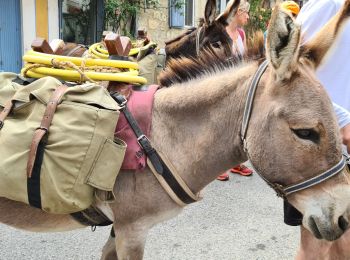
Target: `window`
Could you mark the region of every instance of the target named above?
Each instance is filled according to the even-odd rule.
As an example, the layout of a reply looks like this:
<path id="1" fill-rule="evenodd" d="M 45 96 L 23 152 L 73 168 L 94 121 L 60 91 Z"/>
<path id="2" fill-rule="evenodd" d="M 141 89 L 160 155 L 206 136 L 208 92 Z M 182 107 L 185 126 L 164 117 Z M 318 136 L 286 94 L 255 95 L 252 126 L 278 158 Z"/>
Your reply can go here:
<path id="1" fill-rule="evenodd" d="M 170 27 L 177 28 L 182 28 L 186 26 L 194 26 L 194 12 L 195 8 L 194 3 L 195 0 L 169 0 L 169 21 Z M 183 4 L 180 7 L 175 5 L 177 3 Z"/>
<path id="2" fill-rule="evenodd" d="M 220 0 L 219 2 L 219 6 L 218 10 L 220 10 L 220 13 L 224 11 L 228 2 L 230 1 L 228 0 Z"/>
<path id="3" fill-rule="evenodd" d="M 84 44 L 89 45 L 100 40 L 102 36 L 103 26 L 103 0 L 60 0 L 60 38 L 67 42 L 72 42 Z"/>

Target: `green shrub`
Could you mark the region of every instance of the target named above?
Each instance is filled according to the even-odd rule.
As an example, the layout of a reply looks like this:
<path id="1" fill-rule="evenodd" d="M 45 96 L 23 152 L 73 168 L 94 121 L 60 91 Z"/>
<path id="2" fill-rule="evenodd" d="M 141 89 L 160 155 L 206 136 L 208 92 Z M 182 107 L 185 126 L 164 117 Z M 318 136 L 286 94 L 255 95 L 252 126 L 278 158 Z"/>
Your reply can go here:
<path id="1" fill-rule="evenodd" d="M 270 18 L 271 14 L 271 9 L 266 9 L 262 7 L 264 0 L 250 0 L 250 5 L 251 5 L 249 14 L 250 18 L 248 23 L 246 27 L 246 30 L 248 35 L 258 30 L 262 30 L 264 32 L 267 28 L 268 22 Z"/>
<path id="2" fill-rule="evenodd" d="M 136 31 L 135 24 L 136 18 L 140 11 L 148 9 L 156 9 L 159 5 L 159 0 L 105 0 L 105 29 L 112 28 L 112 30 L 116 32 L 118 31 L 124 35 L 131 37 L 135 35 L 135 29 Z"/>

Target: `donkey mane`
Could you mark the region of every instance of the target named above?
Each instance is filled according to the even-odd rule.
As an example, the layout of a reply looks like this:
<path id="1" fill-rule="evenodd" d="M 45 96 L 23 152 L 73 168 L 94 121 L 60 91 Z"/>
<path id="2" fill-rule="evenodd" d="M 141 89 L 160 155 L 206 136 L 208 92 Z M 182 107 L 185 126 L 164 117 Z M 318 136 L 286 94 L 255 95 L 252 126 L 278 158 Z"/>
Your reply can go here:
<path id="1" fill-rule="evenodd" d="M 205 75 L 205 74 L 216 73 L 231 67 L 235 67 L 240 64 L 249 61 L 259 61 L 259 63 L 265 58 L 265 54 L 263 33 L 260 31 L 255 31 L 248 40 L 247 52 L 247 56 L 242 60 L 235 56 L 227 57 L 221 52 L 217 52 L 212 48 L 210 46 L 202 50 L 199 57 L 183 57 L 170 59 L 165 70 L 160 74 L 158 79 L 161 86 L 168 87 L 174 84 L 186 82 L 192 79 Z"/>
<path id="2" fill-rule="evenodd" d="M 233 57 L 229 58 L 229 59 L 222 54 L 215 53 L 215 51 L 211 48 L 207 48 L 202 50 L 199 57 L 186 57 L 174 58 L 170 59 L 165 70 L 161 73 L 158 79 L 161 86 L 168 87 L 174 84 L 186 82 L 190 80 L 206 74 L 212 73 L 216 73 L 226 69 L 234 66 L 240 62 L 237 58 Z"/>

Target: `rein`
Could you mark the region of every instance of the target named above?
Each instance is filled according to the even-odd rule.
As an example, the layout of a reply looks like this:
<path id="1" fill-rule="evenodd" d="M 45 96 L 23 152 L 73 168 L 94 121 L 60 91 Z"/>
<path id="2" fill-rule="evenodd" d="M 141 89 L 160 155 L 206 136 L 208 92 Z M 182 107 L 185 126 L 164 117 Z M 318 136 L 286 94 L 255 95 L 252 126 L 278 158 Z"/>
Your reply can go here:
<path id="1" fill-rule="evenodd" d="M 267 184 L 273 188 L 279 197 L 285 198 L 289 195 L 296 192 L 303 190 L 316 185 L 334 176 L 343 170 L 347 163 L 347 157 L 344 155 L 338 163 L 329 169 L 325 171 L 320 174 L 299 183 L 291 185 L 286 186 L 276 183 L 272 183 L 268 180 L 256 170 L 256 168 L 252 165 L 254 169 L 258 174 Z M 252 110 L 253 106 L 253 102 L 258 84 L 263 74 L 266 70 L 268 65 L 268 61 L 266 59 L 259 67 L 252 79 L 249 86 L 248 94 L 245 105 L 244 110 L 243 119 L 241 129 L 241 139 L 243 143 L 243 148 L 249 159 L 249 154 L 247 148 L 247 144 L 246 137 Z"/>

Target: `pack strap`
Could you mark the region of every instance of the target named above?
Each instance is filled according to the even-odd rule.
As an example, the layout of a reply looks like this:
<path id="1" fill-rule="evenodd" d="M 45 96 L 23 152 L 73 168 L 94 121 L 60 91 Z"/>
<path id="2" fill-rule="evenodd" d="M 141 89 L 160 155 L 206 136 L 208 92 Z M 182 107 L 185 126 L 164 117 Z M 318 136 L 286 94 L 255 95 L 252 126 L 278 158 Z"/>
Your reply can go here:
<path id="1" fill-rule="evenodd" d="M 129 124 L 136 136 L 138 142 L 148 158 L 148 164 L 155 175 L 156 172 L 156 176 L 158 180 L 163 180 L 170 189 L 166 189 L 171 198 L 175 198 L 167 190 L 171 189 L 178 199 L 174 201 L 181 206 L 195 202 L 199 199 L 199 196 L 194 195 L 187 185 L 170 169 L 170 165 L 164 162 L 162 158 L 152 146 L 149 140 L 143 133 L 138 124 L 132 115 L 127 106 L 127 101 L 124 96 L 117 93 L 113 93 L 115 94 L 111 94 L 112 98 L 118 103 L 121 108 L 121 112 L 123 113 Z M 181 201 L 180 203 L 179 198 Z"/>
<path id="2" fill-rule="evenodd" d="M 0 131 L 3 128 L 4 122 L 6 118 L 9 114 L 11 111 L 13 107 L 13 104 L 12 99 L 8 101 L 7 101 L 5 105 L 3 110 L 0 113 Z"/>
<path id="3" fill-rule="evenodd" d="M 51 97 L 48 103 L 43 117 L 40 126 L 35 130 L 31 145 L 30 146 L 29 155 L 27 165 L 27 175 L 28 179 L 27 183 L 29 204 L 37 208 L 41 208 L 40 189 L 40 175 L 43 158 L 46 144 L 47 144 L 47 136 L 53 117 L 58 105 L 62 98 L 68 86 L 64 85 L 61 85 L 56 88 Z"/>
<path id="4" fill-rule="evenodd" d="M 88 208 L 82 211 L 77 212 L 69 214 L 73 217 L 73 218 L 81 224 L 87 226 L 93 226 L 91 227 L 98 226 L 107 226 L 113 224 L 113 223 L 102 211 L 98 209 L 98 207 L 92 205 Z"/>

